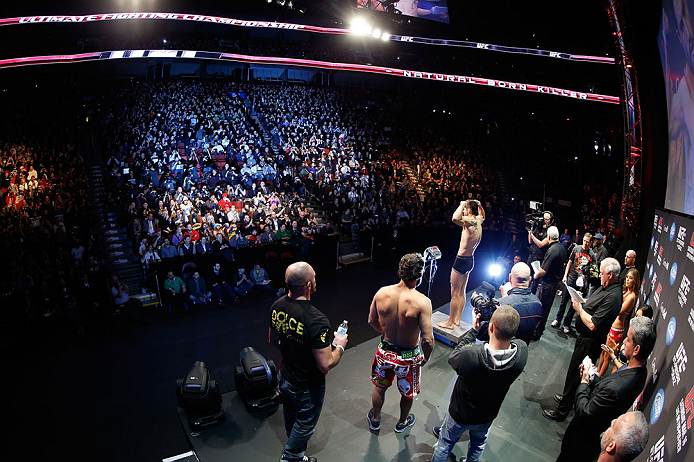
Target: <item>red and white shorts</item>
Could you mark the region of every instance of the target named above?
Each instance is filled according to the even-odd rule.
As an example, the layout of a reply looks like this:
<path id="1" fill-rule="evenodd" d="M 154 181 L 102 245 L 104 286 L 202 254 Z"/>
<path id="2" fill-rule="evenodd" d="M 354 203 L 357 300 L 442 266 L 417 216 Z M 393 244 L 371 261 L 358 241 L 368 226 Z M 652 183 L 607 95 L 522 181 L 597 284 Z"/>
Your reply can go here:
<path id="1" fill-rule="evenodd" d="M 614 344 L 619 344 L 624 337 L 624 329 L 616 329 L 611 327 L 608 336 L 611 339 L 616 343 Z"/>
<path id="2" fill-rule="evenodd" d="M 410 350 L 406 350 L 398 348 L 387 342 L 381 341 L 378 349 L 375 354 L 372 365 L 371 378 L 372 383 L 377 387 L 382 388 L 387 388 L 391 386 L 394 378 L 397 377 L 397 386 L 400 393 L 406 398 L 410 399 L 419 394 L 421 386 L 420 364 L 423 359 L 423 356 L 418 346 Z"/>

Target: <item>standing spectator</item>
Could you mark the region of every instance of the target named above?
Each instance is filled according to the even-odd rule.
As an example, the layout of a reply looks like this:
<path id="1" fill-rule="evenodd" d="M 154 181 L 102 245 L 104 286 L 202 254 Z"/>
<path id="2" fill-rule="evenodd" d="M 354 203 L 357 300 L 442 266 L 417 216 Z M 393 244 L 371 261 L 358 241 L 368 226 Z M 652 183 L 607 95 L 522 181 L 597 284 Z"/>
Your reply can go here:
<path id="1" fill-rule="evenodd" d="M 326 374 L 339 363 L 347 343 L 347 335 L 334 337 L 336 348 L 330 347 L 333 336 L 328 318 L 311 304 L 311 296 L 316 290 L 315 270 L 306 262 L 297 262 L 289 266 L 286 271 L 286 283 L 289 290 L 289 294 L 277 300 L 270 309 L 270 317 L 269 340 L 276 345 L 278 340 L 282 358 L 279 375 L 279 386 L 282 397 L 285 428 L 288 439 L 280 460 L 285 461 L 295 461 L 316 462 L 317 458 L 305 456 L 308 440 L 314 432 L 321 412 L 324 399 Z M 304 326 L 300 331 L 296 326 Z"/>
<path id="2" fill-rule="evenodd" d="M 596 257 L 590 246 L 591 239 L 592 237 L 590 233 L 584 233 L 582 245 L 574 245 L 568 260 L 562 281 L 566 286 L 571 287 L 582 294 L 584 298 L 587 296 L 588 286 L 588 279 L 584 273 L 588 266 L 595 263 Z M 562 297 L 556 318 L 550 325 L 555 328 L 560 326 L 566 307 L 571 299 L 568 289 L 562 292 Z M 574 309 L 569 309 L 563 321 L 563 330 L 565 334 L 569 334 L 574 315 Z"/>
<path id="3" fill-rule="evenodd" d="M 562 245 L 558 242 L 559 234 L 558 229 L 554 226 L 550 226 L 547 230 L 547 238 L 549 245 L 542 262 L 541 269 L 532 277 L 537 280 L 542 280 L 540 287 L 539 298 L 542 304 L 543 311 L 541 320 L 536 329 L 534 337 L 535 341 L 539 340 L 543 332 L 553 303 L 563 270 L 566 257 L 566 251 Z"/>
<path id="4" fill-rule="evenodd" d="M 578 460 L 593 460 L 600 452 L 600 434 L 603 429 L 609 426 L 612 421 L 628 410 L 643 388 L 647 377 L 646 363 L 656 341 L 656 331 L 653 321 L 645 317 L 640 317 L 633 320 L 626 338 L 624 351 L 627 361 L 618 371 L 606 377 L 591 377 L 589 367 L 582 365 L 574 374 L 580 377 L 580 383 L 576 392 L 575 415 L 568 427 L 562 440 L 561 451 L 557 461 L 562 462 Z"/>
<path id="5" fill-rule="evenodd" d="M 576 329 L 578 334 L 568 368 L 563 392 L 553 397 L 559 404 L 556 410 L 543 410 L 543 416 L 551 420 L 564 421 L 574 402 L 576 389 L 580 383 L 580 377 L 576 372 L 587 355 L 595 363 L 600 353 L 602 340 L 606 338 L 612 323 L 619 313 L 622 297 L 618 282 L 620 267 L 619 263 L 614 258 L 605 258 L 600 267 L 600 277 L 601 285 L 589 298 L 583 306 L 575 300 L 572 304 L 577 312 L 579 317 L 576 321 Z"/>

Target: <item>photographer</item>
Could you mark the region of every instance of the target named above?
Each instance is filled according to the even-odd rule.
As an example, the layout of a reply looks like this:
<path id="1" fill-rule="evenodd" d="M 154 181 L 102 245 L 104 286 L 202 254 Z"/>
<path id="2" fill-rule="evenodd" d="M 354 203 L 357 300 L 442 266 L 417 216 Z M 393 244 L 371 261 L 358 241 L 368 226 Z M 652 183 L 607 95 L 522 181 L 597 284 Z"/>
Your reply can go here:
<path id="1" fill-rule="evenodd" d="M 533 337 L 537 325 L 542 319 L 542 305 L 538 297 L 531 293 L 529 286 L 531 277 L 530 274 L 530 269 L 527 264 L 520 262 L 513 266 L 509 275 L 509 281 L 511 288 L 507 293 L 505 285 L 500 287 L 502 298 L 498 299 L 498 304 L 511 306 L 519 313 L 520 319 L 520 323 L 516 333 L 516 337 L 529 344 Z"/>
<path id="2" fill-rule="evenodd" d="M 467 456 L 467 460 L 479 460 L 487 440 L 493 420 L 497 415 L 510 386 L 524 369 L 528 355 L 528 347 L 522 340 L 514 339 L 520 320 L 518 312 L 510 306 L 500 306 L 493 314 L 489 324 L 489 342 L 479 344 L 475 343 L 481 324 L 481 315 L 477 314 L 473 322 L 473 327 L 466 332 L 450 356 L 448 362 L 458 375 L 451 397 L 450 404 L 442 425 L 434 427 L 433 432 L 438 439 L 434 449 L 432 462 L 444 462 L 448 460 L 451 451 L 466 429 L 470 432 Z"/>

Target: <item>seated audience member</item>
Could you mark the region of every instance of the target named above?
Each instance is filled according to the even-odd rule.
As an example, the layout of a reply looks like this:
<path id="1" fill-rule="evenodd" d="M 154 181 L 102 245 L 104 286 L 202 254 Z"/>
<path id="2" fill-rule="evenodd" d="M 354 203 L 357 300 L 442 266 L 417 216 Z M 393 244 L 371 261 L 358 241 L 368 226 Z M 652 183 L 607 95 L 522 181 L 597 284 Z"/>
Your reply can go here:
<path id="1" fill-rule="evenodd" d="M 172 245 L 170 241 L 168 239 L 164 239 L 162 244 L 161 251 L 161 258 L 164 259 L 169 259 L 174 257 L 178 255 L 176 247 Z"/>
<path id="2" fill-rule="evenodd" d="M 245 267 L 239 267 L 236 274 L 235 273 L 233 277 L 232 286 L 235 292 L 240 296 L 244 296 L 253 288 L 255 284 L 249 279 L 245 273 Z"/>
<path id="3" fill-rule="evenodd" d="M 138 300 L 130 297 L 130 293 L 127 284 L 116 275 L 111 276 L 111 289 L 110 289 L 116 309 L 130 319 L 145 325 L 147 324 L 146 318 L 141 314 L 143 307 L 142 303 Z"/>
<path id="4" fill-rule="evenodd" d="M 228 282 L 226 274 L 221 270 L 221 263 L 217 262 L 213 266 L 212 272 L 208 275 L 207 280 L 211 286 L 212 292 L 217 301 L 218 305 L 222 307 L 227 305 L 225 298 L 232 298 L 237 304 L 239 301 L 239 297 Z"/>
<path id="5" fill-rule="evenodd" d="M 255 288 L 269 292 L 273 294 L 277 297 L 280 297 L 284 292 L 284 288 L 277 289 L 270 284 L 269 276 L 266 270 L 261 267 L 260 263 L 256 263 L 250 273 L 250 278 L 253 283 Z"/>
<path id="6" fill-rule="evenodd" d="M 202 305 L 211 303 L 211 291 L 207 291 L 207 286 L 204 279 L 200 275 L 199 271 L 195 270 L 186 285 L 188 297 L 194 305 Z"/>
<path id="7" fill-rule="evenodd" d="M 203 236 L 200 237 L 200 241 L 199 242 L 196 246 L 195 253 L 199 255 L 210 254 L 211 254 L 213 250 L 211 245 L 207 242 L 207 237 L 203 235 Z"/>
<path id="8" fill-rule="evenodd" d="M 181 311 L 183 308 L 188 309 L 186 301 L 186 291 L 187 293 L 186 285 L 180 277 L 174 276 L 173 271 L 168 271 L 166 279 L 163 283 L 163 290 L 162 292 L 164 300 L 164 306 L 167 307 L 167 312 L 169 313 Z"/>

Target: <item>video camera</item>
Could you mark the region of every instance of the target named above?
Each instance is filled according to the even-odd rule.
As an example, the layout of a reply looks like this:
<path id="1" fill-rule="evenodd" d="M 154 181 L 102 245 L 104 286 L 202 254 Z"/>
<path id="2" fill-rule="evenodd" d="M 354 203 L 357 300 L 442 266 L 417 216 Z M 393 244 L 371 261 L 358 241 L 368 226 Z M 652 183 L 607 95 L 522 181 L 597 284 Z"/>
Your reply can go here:
<path id="1" fill-rule="evenodd" d="M 490 283 L 484 280 L 482 284 L 486 297 L 484 295 L 474 292 L 470 300 L 476 314 L 480 314 L 481 326 L 477 338 L 480 340 L 485 341 L 489 339 L 488 330 L 489 322 L 494 312 L 500 305 L 499 301 L 494 298 L 496 288 Z"/>
<path id="2" fill-rule="evenodd" d="M 542 211 L 543 204 L 539 202 L 533 201 L 529 201 L 529 208 L 535 212 L 525 215 L 525 226 L 528 231 L 532 231 L 536 228 L 544 224 L 544 214 L 549 213 L 551 217 L 550 225 L 553 224 L 553 220 L 554 220 L 552 212 L 546 211 Z"/>

